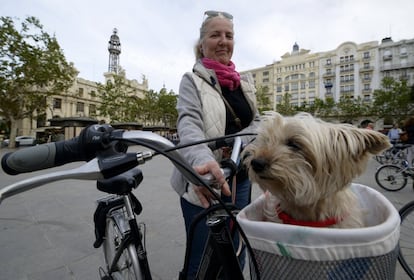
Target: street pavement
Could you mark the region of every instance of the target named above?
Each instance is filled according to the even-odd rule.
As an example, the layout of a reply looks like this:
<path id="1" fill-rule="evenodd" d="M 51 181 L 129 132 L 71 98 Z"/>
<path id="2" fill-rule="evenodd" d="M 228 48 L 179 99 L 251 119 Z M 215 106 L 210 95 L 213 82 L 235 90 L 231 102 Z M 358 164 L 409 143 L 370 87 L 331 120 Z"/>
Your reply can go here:
<path id="1" fill-rule="evenodd" d="M 102 249 L 93 249 L 94 234 L 93 214 L 96 206 L 95 201 L 106 195 L 97 190 L 94 181 L 65 180 L 37 188 L 4 200 L 0 205 L 0 280 L 99 280 L 99 267 L 104 264 Z M 157 156 L 142 166 L 144 181 L 134 193 L 140 200 L 144 209 L 140 220 L 146 224 L 146 241 L 150 266 L 153 274 L 153 279 L 177 279 L 178 272 L 182 267 L 185 249 L 185 233 L 177 194 L 170 188 L 169 179 L 173 165 L 167 160 Z M 375 184 L 374 173 L 378 164 L 372 159 L 365 173 L 354 181 L 373 187 L 382 193 L 399 209 L 407 202 L 414 199 L 414 194 L 410 181 L 407 187 L 397 192 L 388 192 L 381 189 Z M 81 163 L 73 163 L 62 167 L 14 176 L 9 176 L 0 170 L 0 188 L 19 180 L 32 176 L 79 165 Z M 409 279 L 397 263 L 396 279 Z M 253 198 L 258 196 L 262 192 L 254 185 Z M 0 157 L 10 150 L 3 148 L 0 152 Z"/>

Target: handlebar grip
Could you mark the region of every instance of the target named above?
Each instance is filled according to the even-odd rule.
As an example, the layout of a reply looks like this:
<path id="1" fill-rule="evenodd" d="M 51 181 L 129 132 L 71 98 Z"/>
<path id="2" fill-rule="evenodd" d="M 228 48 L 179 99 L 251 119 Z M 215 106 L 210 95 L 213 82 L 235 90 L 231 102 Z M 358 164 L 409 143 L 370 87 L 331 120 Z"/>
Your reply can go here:
<path id="1" fill-rule="evenodd" d="M 54 167 L 55 165 L 56 146 L 54 142 L 42 145 L 35 146 L 28 148 L 22 149 L 17 151 L 5 154 L 2 159 L 1 164 L 4 171 L 8 174 L 13 175 Z"/>
<path id="2" fill-rule="evenodd" d="M 10 175 L 14 175 L 50 168 L 77 161 L 85 161 L 90 159 L 86 153 L 82 150 L 77 137 L 76 137 L 69 140 L 54 142 L 26 148 L 9 153 L 3 156 L 1 163 L 3 170 Z"/>

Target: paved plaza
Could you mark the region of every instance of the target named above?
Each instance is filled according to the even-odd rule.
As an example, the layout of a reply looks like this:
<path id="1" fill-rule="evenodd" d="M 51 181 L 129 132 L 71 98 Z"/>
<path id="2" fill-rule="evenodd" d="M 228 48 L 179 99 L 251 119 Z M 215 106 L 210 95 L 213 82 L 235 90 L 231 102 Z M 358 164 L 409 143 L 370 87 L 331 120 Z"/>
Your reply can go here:
<path id="1" fill-rule="evenodd" d="M 93 249 L 94 235 L 93 214 L 96 206 L 95 201 L 105 195 L 97 190 L 93 181 L 66 180 L 49 184 L 5 200 L 0 206 L 0 280 L 99 280 L 99 266 L 104 265 L 102 249 Z M 146 240 L 150 264 L 154 279 L 175 279 L 182 266 L 185 247 L 185 233 L 180 211 L 178 197 L 168 183 L 173 165 L 167 160 L 157 156 L 142 167 L 145 180 L 134 193 L 140 200 L 144 208 L 142 218 L 147 227 Z M 380 191 L 399 209 L 407 202 L 414 199 L 414 193 L 410 184 L 399 192 L 385 192 L 377 186 L 374 179 L 375 168 L 379 165 L 371 159 L 368 169 L 356 182 L 370 186 Z M 15 176 L 9 176 L 0 170 L 0 188 L 19 180 L 46 172 L 43 171 Z M 396 279 L 408 279 L 398 264 Z M 255 186 L 254 197 L 261 193 Z M 7 149 L 0 149 L 0 156 L 3 156 Z M 75 167 L 80 163 L 73 163 L 65 167 Z M 52 170 L 62 170 L 62 166 Z"/>

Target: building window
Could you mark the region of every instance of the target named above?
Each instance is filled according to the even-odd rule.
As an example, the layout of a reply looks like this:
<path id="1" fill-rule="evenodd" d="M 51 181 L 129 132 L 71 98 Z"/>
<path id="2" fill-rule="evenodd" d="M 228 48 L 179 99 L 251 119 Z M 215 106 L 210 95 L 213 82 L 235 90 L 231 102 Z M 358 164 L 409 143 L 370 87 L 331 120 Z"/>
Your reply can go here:
<path id="1" fill-rule="evenodd" d="M 364 90 L 370 90 L 370 84 L 364 84 Z"/>
<path id="2" fill-rule="evenodd" d="M 292 83 L 291 85 L 291 89 L 294 90 L 298 90 L 298 83 L 294 82 L 296 83 Z"/>
<path id="3" fill-rule="evenodd" d="M 364 60 L 365 59 L 369 59 L 370 57 L 370 53 L 368 52 L 364 52 L 363 55 Z"/>
<path id="4" fill-rule="evenodd" d="M 331 59 L 330 58 L 326 60 L 326 65 L 331 65 Z"/>
<path id="5" fill-rule="evenodd" d="M 315 81 L 309 81 L 309 88 L 315 88 Z"/>
<path id="6" fill-rule="evenodd" d="M 53 101 L 53 109 L 61 109 L 62 107 L 62 99 L 58 98 L 54 98 Z"/>
<path id="7" fill-rule="evenodd" d="M 263 76 L 268 76 L 269 75 L 269 71 L 265 71 L 264 73 L 263 71 Z"/>
<path id="8" fill-rule="evenodd" d="M 311 72 L 310 74 L 309 72 L 309 78 L 314 78 L 315 76 L 315 72 Z"/>
<path id="9" fill-rule="evenodd" d="M 269 82 L 269 78 L 263 78 L 262 81 L 262 83 L 268 83 Z"/>
<path id="10" fill-rule="evenodd" d="M 82 102 L 77 102 L 76 105 L 76 112 L 84 112 L 84 103 Z"/>
<path id="11" fill-rule="evenodd" d="M 282 81 L 282 79 L 281 78 L 277 78 L 277 83 L 281 83 Z"/>
<path id="12" fill-rule="evenodd" d="M 289 85 L 285 85 L 285 91 L 289 91 Z"/>
<path id="13" fill-rule="evenodd" d="M 92 115 L 96 115 L 96 105 L 94 104 L 90 104 L 89 107 L 89 114 Z"/>
<path id="14" fill-rule="evenodd" d="M 282 86 L 277 86 L 276 89 L 277 92 L 282 92 Z"/>
<path id="15" fill-rule="evenodd" d="M 392 55 L 391 50 L 386 50 L 384 51 L 383 60 L 388 60 L 392 59 Z"/>
<path id="16" fill-rule="evenodd" d="M 301 82 L 300 85 L 300 86 L 302 90 L 306 88 L 306 83 L 305 82 Z"/>
<path id="17" fill-rule="evenodd" d="M 364 73 L 364 80 L 370 80 L 371 78 L 370 79 L 370 74 L 368 73 Z"/>
<path id="18" fill-rule="evenodd" d="M 370 63 L 368 62 L 366 63 L 364 63 L 364 69 L 369 69 L 370 67 Z"/>

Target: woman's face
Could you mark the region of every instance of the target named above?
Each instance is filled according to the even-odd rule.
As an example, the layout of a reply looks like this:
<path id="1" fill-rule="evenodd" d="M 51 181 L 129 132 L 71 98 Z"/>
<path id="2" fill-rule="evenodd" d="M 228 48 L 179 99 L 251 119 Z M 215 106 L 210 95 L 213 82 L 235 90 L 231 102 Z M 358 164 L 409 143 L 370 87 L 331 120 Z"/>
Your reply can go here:
<path id="1" fill-rule="evenodd" d="M 233 38 L 234 34 L 233 29 L 233 23 L 229 20 L 225 18 L 218 17 L 214 17 L 206 23 L 206 32 L 202 40 L 201 45 L 201 51 L 204 57 L 215 60 L 225 65 L 228 65 L 231 59 L 233 52 L 234 42 Z"/>

